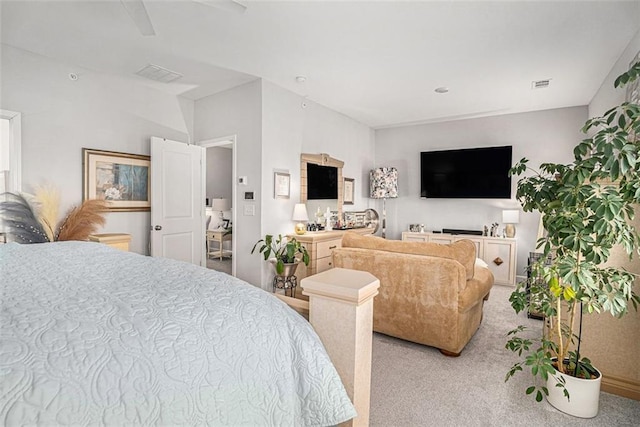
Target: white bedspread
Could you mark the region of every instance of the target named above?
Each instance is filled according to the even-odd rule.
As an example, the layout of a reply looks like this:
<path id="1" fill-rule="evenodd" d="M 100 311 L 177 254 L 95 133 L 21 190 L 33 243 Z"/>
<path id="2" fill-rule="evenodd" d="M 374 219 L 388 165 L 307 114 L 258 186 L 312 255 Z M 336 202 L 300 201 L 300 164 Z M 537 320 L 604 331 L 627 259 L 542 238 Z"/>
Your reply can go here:
<path id="1" fill-rule="evenodd" d="M 26 424 L 119 425 L 267 425 L 288 426 L 337 424 L 357 415 L 337 374 L 316 334 L 306 321 L 272 295 L 225 274 L 176 261 L 147 257 L 118 251 L 101 244 L 84 242 L 61 242 L 29 245 L 0 244 L 0 424 L 9 426 Z"/>

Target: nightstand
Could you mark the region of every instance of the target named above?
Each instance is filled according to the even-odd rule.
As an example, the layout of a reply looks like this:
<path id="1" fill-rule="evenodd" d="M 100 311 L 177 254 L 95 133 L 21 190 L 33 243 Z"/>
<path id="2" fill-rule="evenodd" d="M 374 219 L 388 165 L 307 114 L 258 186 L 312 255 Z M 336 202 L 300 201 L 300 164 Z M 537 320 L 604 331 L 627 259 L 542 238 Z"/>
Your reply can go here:
<path id="1" fill-rule="evenodd" d="M 218 257 L 222 262 L 223 256 L 227 255 L 231 255 L 231 251 L 225 250 L 223 248 L 223 241 L 232 241 L 232 232 L 227 229 L 219 229 L 215 230 L 207 230 L 207 256 L 213 256 Z M 211 245 L 212 242 L 218 242 L 218 247 L 214 249 Z"/>
<path id="2" fill-rule="evenodd" d="M 125 251 L 129 251 L 129 246 L 131 239 L 131 234 L 115 233 L 104 233 L 102 234 L 97 234 L 89 235 L 89 241 L 91 241 L 105 244 L 114 248 L 119 249 Z"/>

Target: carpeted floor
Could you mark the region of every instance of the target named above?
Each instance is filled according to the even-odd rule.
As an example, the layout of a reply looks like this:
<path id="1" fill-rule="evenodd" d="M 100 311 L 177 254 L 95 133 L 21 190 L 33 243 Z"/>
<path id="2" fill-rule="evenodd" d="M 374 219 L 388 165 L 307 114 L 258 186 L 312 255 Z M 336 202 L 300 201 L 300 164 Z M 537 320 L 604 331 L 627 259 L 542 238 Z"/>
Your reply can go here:
<path id="1" fill-rule="evenodd" d="M 221 262 L 218 257 L 214 259 L 210 258 L 207 261 L 207 268 L 212 269 L 219 271 L 224 272 L 231 275 L 232 273 L 232 263 L 231 258 L 225 256 Z"/>
<path id="2" fill-rule="evenodd" d="M 373 347 L 372 389 L 370 422 L 372 426 L 596 426 L 640 426 L 640 402 L 601 392 L 599 415 L 595 418 L 586 420 L 563 414 L 545 402 L 538 403 L 524 392 L 528 384 L 527 374 L 521 372 L 505 384 L 504 379 L 507 371 L 518 357 L 504 348 L 506 333 L 519 324 L 541 325 L 539 321 L 515 315 L 507 299 L 513 288 L 494 285 L 489 301 L 485 303 L 484 318 L 480 328 L 458 358 L 445 357 L 436 349 L 407 342 L 379 334 L 374 334 Z"/>

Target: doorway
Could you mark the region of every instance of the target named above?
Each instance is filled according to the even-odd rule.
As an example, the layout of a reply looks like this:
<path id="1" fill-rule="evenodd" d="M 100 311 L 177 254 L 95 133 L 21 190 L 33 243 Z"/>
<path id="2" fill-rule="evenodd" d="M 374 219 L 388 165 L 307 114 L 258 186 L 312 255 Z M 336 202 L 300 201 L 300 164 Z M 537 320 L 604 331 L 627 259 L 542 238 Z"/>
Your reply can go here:
<path id="1" fill-rule="evenodd" d="M 234 255 L 236 251 L 236 240 L 233 235 L 233 229 L 236 224 L 236 181 L 236 135 L 202 141 L 197 144 L 205 148 L 206 165 L 205 170 L 205 196 L 206 204 L 205 208 L 207 219 L 203 234 L 206 234 L 206 263 L 208 268 L 224 272 L 236 276 L 236 263 Z"/>

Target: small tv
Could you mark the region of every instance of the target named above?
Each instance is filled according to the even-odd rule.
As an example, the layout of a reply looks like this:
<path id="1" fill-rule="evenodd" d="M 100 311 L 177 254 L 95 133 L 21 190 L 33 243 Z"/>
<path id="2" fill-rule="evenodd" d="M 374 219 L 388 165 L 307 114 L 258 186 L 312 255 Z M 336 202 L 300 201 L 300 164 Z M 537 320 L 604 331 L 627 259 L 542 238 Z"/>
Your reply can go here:
<path id="1" fill-rule="evenodd" d="M 318 165 L 311 163 L 307 163 L 307 200 L 323 200 L 338 199 L 338 169 L 335 167 Z"/>
<path id="2" fill-rule="evenodd" d="M 429 198 L 476 199 L 506 199 L 511 198 L 511 179 L 508 174 L 512 164 L 512 146 L 501 146 L 466 149 L 431 151 L 421 152 L 421 197 Z"/>

